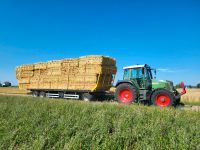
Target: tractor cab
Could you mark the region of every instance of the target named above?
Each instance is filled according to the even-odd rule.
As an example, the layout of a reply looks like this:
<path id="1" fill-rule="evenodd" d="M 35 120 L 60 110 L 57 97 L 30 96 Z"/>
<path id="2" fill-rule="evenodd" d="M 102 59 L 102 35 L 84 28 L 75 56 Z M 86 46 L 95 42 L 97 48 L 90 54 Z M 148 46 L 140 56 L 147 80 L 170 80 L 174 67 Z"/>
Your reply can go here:
<path id="1" fill-rule="evenodd" d="M 152 70 L 147 64 L 143 65 L 137 65 L 125 67 L 122 69 L 124 69 L 124 73 L 123 80 L 128 80 L 132 82 L 134 82 L 134 84 L 138 87 L 136 88 L 142 89 L 146 89 L 150 90 L 152 87 L 152 81 L 153 77 L 152 72 L 153 68 Z"/>

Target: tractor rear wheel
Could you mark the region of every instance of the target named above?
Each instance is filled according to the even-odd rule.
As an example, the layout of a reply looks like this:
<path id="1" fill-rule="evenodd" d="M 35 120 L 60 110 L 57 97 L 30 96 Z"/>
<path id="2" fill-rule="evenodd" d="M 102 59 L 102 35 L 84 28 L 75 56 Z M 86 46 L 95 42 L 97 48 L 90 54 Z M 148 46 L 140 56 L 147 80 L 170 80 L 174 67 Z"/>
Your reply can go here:
<path id="1" fill-rule="evenodd" d="M 175 102 L 175 99 L 173 93 L 169 91 L 164 89 L 161 89 L 156 91 L 152 94 L 151 99 L 151 101 L 153 105 L 164 107 L 166 107 L 173 106 Z"/>
<path id="2" fill-rule="evenodd" d="M 123 83 L 119 85 L 118 85 L 115 92 L 115 99 L 119 101 L 118 102 L 126 104 L 130 104 L 134 101 L 137 96 L 136 92 L 136 88 L 132 85 L 128 83 Z"/>

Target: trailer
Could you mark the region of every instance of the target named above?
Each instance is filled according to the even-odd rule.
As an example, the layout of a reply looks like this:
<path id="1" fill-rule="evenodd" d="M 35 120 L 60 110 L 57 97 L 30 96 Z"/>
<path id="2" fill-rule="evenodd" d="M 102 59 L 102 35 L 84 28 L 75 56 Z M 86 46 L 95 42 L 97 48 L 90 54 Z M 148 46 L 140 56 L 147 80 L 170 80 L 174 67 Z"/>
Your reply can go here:
<path id="1" fill-rule="evenodd" d="M 115 78 L 116 71 L 117 71 L 115 59 L 107 56 L 96 56 L 84 56 L 77 58 L 71 58 L 60 60 L 56 60 L 31 64 L 21 65 L 16 68 L 16 76 L 18 80 L 20 89 L 25 89 L 31 91 L 33 94 L 33 96 L 48 97 L 58 98 L 75 99 L 82 99 L 87 101 L 89 100 L 102 98 L 112 86 Z"/>

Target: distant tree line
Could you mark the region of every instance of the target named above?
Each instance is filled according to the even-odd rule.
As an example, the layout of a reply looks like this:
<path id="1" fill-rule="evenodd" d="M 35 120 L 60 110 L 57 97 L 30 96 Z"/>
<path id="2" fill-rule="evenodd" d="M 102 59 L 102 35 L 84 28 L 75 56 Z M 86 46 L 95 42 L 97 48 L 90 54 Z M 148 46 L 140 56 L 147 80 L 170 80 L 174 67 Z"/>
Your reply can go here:
<path id="1" fill-rule="evenodd" d="M 199 82 L 196 86 L 190 85 L 186 85 L 186 87 L 191 88 L 200 88 L 200 84 Z M 174 87 L 178 88 L 181 88 L 180 84 L 178 84 Z"/>

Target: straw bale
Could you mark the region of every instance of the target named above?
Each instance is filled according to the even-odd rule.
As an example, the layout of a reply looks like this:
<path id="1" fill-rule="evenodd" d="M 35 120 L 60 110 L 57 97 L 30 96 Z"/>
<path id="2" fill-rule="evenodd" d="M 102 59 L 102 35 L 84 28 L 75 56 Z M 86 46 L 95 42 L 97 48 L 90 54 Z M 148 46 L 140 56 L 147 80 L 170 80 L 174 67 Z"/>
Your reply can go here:
<path id="1" fill-rule="evenodd" d="M 51 87 L 51 83 L 49 82 L 41 82 L 38 84 L 38 88 L 41 89 L 50 89 Z"/>
<path id="2" fill-rule="evenodd" d="M 51 82 L 51 89 L 58 89 L 59 82 Z"/>
<path id="3" fill-rule="evenodd" d="M 85 68 L 85 73 L 88 74 L 97 74 L 102 72 L 102 66 L 100 65 L 87 65 Z"/>
<path id="4" fill-rule="evenodd" d="M 47 76 L 48 74 L 48 70 L 47 69 L 43 69 L 41 70 L 40 71 L 40 76 Z"/>
<path id="5" fill-rule="evenodd" d="M 69 74 L 68 77 L 68 81 L 74 81 L 75 80 L 77 75 L 75 74 Z"/>
<path id="6" fill-rule="evenodd" d="M 31 89 L 38 89 L 39 85 L 38 87 L 39 83 L 37 82 L 33 83 L 31 83 L 29 87 Z"/>
<path id="7" fill-rule="evenodd" d="M 19 79 L 18 83 L 21 84 L 29 84 L 30 82 L 30 78 L 22 78 L 20 79 Z"/>
<path id="8" fill-rule="evenodd" d="M 32 77 L 34 78 L 30 78 L 30 82 L 31 84 L 34 83 L 38 83 L 40 81 L 40 77 Z"/>
<path id="9" fill-rule="evenodd" d="M 21 66 L 20 69 L 22 71 L 30 71 L 34 70 L 34 65 L 32 64 L 25 64 Z"/>
<path id="10" fill-rule="evenodd" d="M 61 68 L 50 68 L 47 70 L 47 72 L 48 70 L 47 75 L 52 76 L 61 75 L 62 71 L 61 73 Z"/>
<path id="11" fill-rule="evenodd" d="M 81 65 L 93 64 L 104 65 L 116 65 L 116 60 L 110 57 L 105 56 L 91 55 L 89 56 L 84 56 L 80 57 L 79 63 L 79 67 Z"/>
<path id="12" fill-rule="evenodd" d="M 92 74 L 90 75 L 95 74 L 103 73 L 106 74 L 104 73 L 111 74 L 116 74 L 116 70 L 117 70 L 115 66 L 105 66 L 93 64 L 88 65 L 82 66 L 81 66 L 78 71 L 78 73 L 83 74 Z"/>
<path id="13" fill-rule="evenodd" d="M 58 84 L 58 89 L 68 89 L 68 81 L 61 81 L 63 82 L 59 81 Z"/>
<path id="14" fill-rule="evenodd" d="M 68 81 L 63 81 L 61 82 L 59 81 L 58 89 L 68 89 L 68 83 L 69 85 Z"/>
<path id="15" fill-rule="evenodd" d="M 47 69 L 47 63 L 39 62 L 40 63 L 35 63 L 34 66 L 34 70 Z"/>
<path id="16" fill-rule="evenodd" d="M 65 75 L 70 74 L 77 74 L 79 69 L 80 68 L 72 66 L 70 67 L 62 67 L 61 71 L 63 72 L 61 73 Z"/>
<path id="17" fill-rule="evenodd" d="M 50 68 L 61 68 L 62 60 L 54 60 L 52 61 L 48 61 L 47 63 L 47 67 Z"/>
<path id="18" fill-rule="evenodd" d="M 88 83 L 95 83 L 93 84 L 97 83 L 98 77 L 97 73 L 96 75 L 86 76 L 85 77 L 85 82 Z"/>
<path id="19" fill-rule="evenodd" d="M 62 67 L 78 67 L 79 65 L 79 58 L 69 58 L 67 59 L 63 59 L 62 62 Z"/>
<path id="20" fill-rule="evenodd" d="M 17 72 L 16 78 L 17 76 L 18 80 L 20 78 L 25 78 L 32 77 L 34 73 L 32 72 L 34 71 L 25 70 L 23 71 Z"/>
<path id="21" fill-rule="evenodd" d="M 59 77 L 57 76 L 53 76 L 49 77 L 43 78 L 42 77 L 41 82 L 58 82 L 59 81 Z"/>
<path id="22" fill-rule="evenodd" d="M 76 82 L 72 81 L 74 82 L 69 82 L 68 87 L 69 90 L 83 90 L 84 88 L 84 83 L 80 83 Z"/>
<path id="23" fill-rule="evenodd" d="M 19 89 L 21 90 L 25 90 L 29 89 L 29 85 L 31 84 L 19 84 Z"/>
<path id="24" fill-rule="evenodd" d="M 40 70 L 34 70 L 34 74 L 35 78 L 36 76 L 40 76 Z"/>
<path id="25" fill-rule="evenodd" d="M 21 75 L 19 71 L 16 71 L 16 77 L 18 80 L 22 78 L 21 77 L 20 75 Z"/>
<path id="26" fill-rule="evenodd" d="M 59 78 L 59 82 L 67 81 L 68 83 L 68 75 L 61 75 Z"/>

